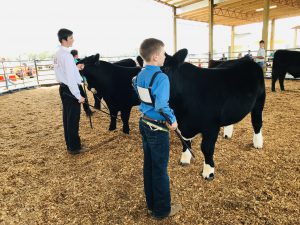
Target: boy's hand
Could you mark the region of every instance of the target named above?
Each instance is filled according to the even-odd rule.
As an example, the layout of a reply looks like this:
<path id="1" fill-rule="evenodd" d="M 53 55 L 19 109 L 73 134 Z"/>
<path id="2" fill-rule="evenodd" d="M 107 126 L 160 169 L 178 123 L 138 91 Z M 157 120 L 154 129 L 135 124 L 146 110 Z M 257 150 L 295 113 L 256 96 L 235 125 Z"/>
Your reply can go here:
<path id="1" fill-rule="evenodd" d="M 94 94 L 97 94 L 97 92 L 95 88 L 91 88 L 91 92 Z"/>
<path id="2" fill-rule="evenodd" d="M 172 123 L 171 125 L 167 123 L 166 123 L 169 129 L 172 130 L 176 130 L 178 126 L 177 122 Z"/>
<path id="3" fill-rule="evenodd" d="M 84 64 L 78 64 L 76 65 L 78 69 L 79 70 L 83 70 L 84 68 Z"/>
<path id="4" fill-rule="evenodd" d="M 84 103 L 85 102 L 85 98 L 81 96 L 79 100 L 77 101 L 80 103 Z"/>

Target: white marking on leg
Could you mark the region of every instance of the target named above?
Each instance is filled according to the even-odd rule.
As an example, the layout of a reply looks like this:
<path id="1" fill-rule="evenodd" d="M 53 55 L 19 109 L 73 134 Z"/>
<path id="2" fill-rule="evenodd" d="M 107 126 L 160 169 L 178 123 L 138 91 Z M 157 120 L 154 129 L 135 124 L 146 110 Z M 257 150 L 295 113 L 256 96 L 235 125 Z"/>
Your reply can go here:
<path id="1" fill-rule="evenodd" d="M 253 144 L 255 148 L 260 149 L 263 147 L 263 138 L 261 130 L 259 130 L 261 131 L 257 134 L 254 133 L 253 140 Z"/>
<path id="2" fill-rule="evenodd" d="M 203 178 L 209 179 L 211 177 L 208 175 L 213 174 L 214 176 L 214 167 L 211 167 L 208 163 L 207 165 L 204 161 L 203 167 L 203 171 L 202 174 Z"/>
<path id="3" fill-rule="evenodd" d="M 228 125 L 230 126 L 225 126 L 224 129 L 224 133 L 223 137 L 226 138 L 231 138 L 233 133 L 233 125 Z"/>
<path id="4" fill-rule="evenodd" d="M 191 160 L 192 156 L 189 150 L 187 148 L 185 152 L 182 152 L 182 154 L 180 162 L 182 165 L 189 165 Z"/>

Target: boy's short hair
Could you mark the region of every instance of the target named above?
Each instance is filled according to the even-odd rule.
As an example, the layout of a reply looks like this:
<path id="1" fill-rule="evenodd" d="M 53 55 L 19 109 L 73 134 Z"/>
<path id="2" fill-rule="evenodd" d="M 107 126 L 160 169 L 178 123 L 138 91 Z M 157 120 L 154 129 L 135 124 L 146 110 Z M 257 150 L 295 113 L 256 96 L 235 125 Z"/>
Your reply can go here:
<path id="1" fill-rule="evenodd" d="M 72 49 L 74 50 L 70 50 L 72 51 L 70 52 L 74 58 L 77 54 L 78 56 L 78 51 L 76 49 Z"/>
<path id="2" fill-rule="evenodd" d="M 151 60 L 151 56 L 157 52 L 163 47 L 164 47 L 164 43 L 160 40 L 153 38 L 148 38 L 150 39 L 145 39 L 142 43 L 140 47 L 140 54 L 143 59 L 147 62 L 149 62 Z"/>
<path id="3" fill-rule="evenodd" d="M 259 43 L 259 44 L 264 43 L 265 43 L 264 40 L 261 40 Z"/>
<path id="4" fill-rule="evenodd" d="M 61 44 L 62 40 L 66 40 L 66 42 L 68 37 L 73 35 L 73 32 L 70 30 L 63 28 L 59 30 L 57 34 L 58 36 L 59 41 Z"/>

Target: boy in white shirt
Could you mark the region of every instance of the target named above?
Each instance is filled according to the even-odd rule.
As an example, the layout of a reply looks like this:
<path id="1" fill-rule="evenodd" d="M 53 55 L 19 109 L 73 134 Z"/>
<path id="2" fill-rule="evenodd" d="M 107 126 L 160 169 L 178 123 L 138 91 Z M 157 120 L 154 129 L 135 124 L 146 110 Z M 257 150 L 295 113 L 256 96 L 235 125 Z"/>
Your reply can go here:
<path id="1" fill-rule="evenodd" d="M 67 146 L 67 149 L 70 154 L 78 154 L 87 151 L 88 149 L 81 145 L 79 134 L 80 108 L 80 104 L 85 102 L 85 98 L 81 96 L 79 86 L 81 85 L 82 79 L 79 73 L 78 69 L 81 70 L 84 68 L 84 64 L 78 64 L 77 67 L 72 56 L 68 50 L 69 46 L 71 48 L 74 41 L 73 36 L 73 32 L 67 29 L 62 28 L 58 32 L 58 38 L 61 45 L 55 56 L 54 61 L 54 69 L 57 81 L 60 83 L 59 93 L 62 101 L 63 109 L 63 121 L 65 141 Z"/>
<path id="2" fill-rule="evenodd" d="M 260 47 L 257 53 L 257 56 L 254 58 L 256 58 L 256 62 L 263 68 L 264 67 L 265 57 L 264 41 L 262 39 L 259 43 Z"/>

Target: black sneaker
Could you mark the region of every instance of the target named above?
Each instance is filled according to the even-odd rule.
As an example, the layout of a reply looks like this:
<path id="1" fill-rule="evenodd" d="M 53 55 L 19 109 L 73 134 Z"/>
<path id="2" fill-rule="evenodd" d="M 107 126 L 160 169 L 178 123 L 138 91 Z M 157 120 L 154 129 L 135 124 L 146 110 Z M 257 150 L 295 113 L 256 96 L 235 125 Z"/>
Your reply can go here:
<path id="1" fill-rule="evenodd" d="M 171 217 L 173 216 L 181 210 L 182 210 L 182 208 L 181 204 L 174 203 L 176 204 L 172 204 L 170 213 L 166 216 L 164 217 L 158 217 L 154 215 L 153 216 L 153 212 L 151 215 L 153 219 L 157 220 L 161 220 L 166 218 Z"/>
<path id="2" fill-rule="evenodd" d="M 91 150 L 87 147 L 83 145 L 82 144 L 81 149 L 73 151 L 69 149 L 68 148 L 68 152 L 72 155 L 75 155 L 89 151 Z"/>

